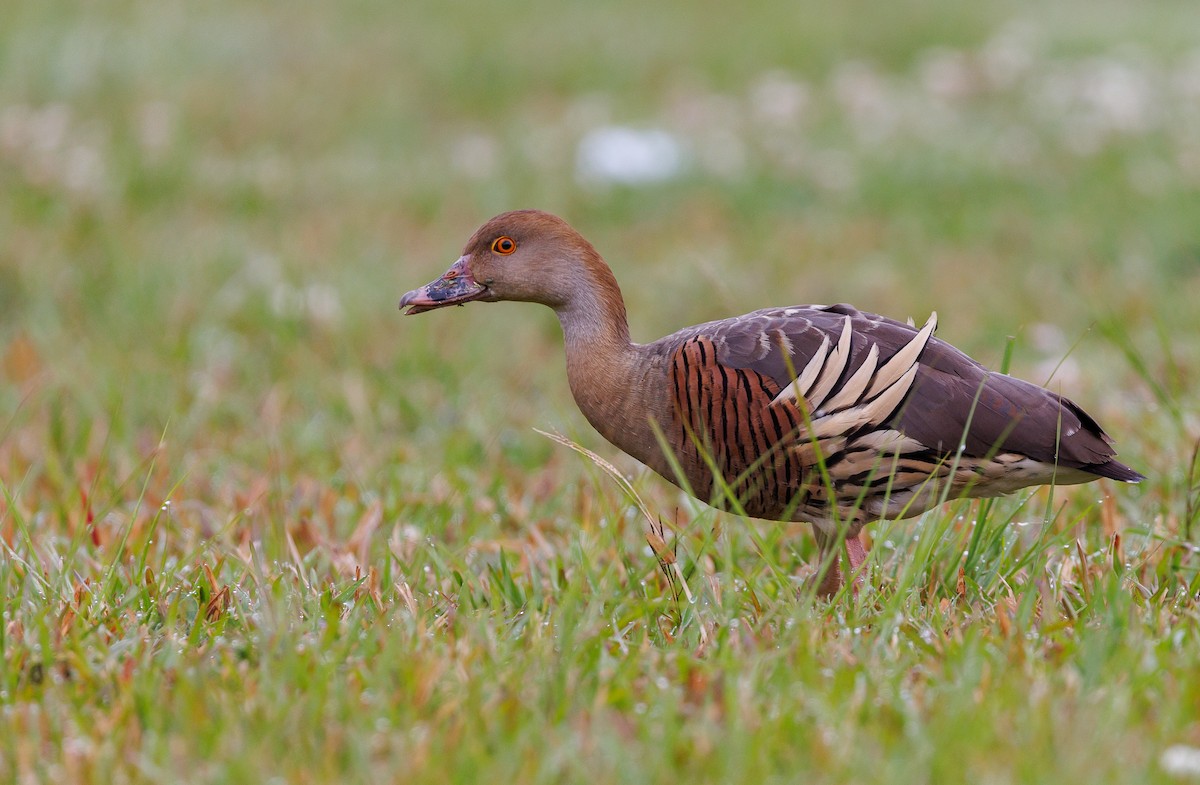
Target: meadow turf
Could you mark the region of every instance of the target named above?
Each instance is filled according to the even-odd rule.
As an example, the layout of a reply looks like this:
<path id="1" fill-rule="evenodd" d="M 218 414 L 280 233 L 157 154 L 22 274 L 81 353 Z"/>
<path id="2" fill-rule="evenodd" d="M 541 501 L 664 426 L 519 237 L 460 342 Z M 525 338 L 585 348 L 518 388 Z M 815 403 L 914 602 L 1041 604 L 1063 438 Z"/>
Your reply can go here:
<path id="1" fill-rule="evenodd" d="M 1200 781 L 1200 70 L 1200 11 L 1193 2 L 801 3 L 313 3 L 6 0 L 0 15 L 0 782 L 113 783 L 627 783 L 650 782 L 1143 783 Z M 1099 419 L 1146 482 L 1031 491 L 993 502 L 956 502 L 915 520 L 874 525 L 870 575 L 859 594 L 817 601 L 804 589 L 816 554 L 807 527 L 743 520 L 699 506 L 601 441 L 576 411 L 565 382 L 559 326 L 546 308 L 484 304 L 404 319 L 398 296 L 440 274 L 483 219 L 516 207 L 540 207 L 566 216 L 607 256 L 624 288 L 636 340 L 767 305 L 842 301 L 919 324 L 936 308 L 940 335 L 993 366 L 1064 391 Z M 578 152 L 590 133 L 613 125 L 665 133 L 680 153 L 679 168 L 633 184 L 582 172 Z M 533 429 L 564 435 L 617 465 L 664 529 L 674 581 L 659 568 L 638 506 L 596 463 Z"/>

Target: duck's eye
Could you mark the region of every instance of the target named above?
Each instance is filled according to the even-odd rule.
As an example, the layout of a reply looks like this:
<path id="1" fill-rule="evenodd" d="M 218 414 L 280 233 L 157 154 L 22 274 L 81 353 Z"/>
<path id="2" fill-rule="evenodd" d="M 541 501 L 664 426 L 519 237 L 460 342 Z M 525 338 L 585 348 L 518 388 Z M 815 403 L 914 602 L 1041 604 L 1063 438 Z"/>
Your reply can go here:
<path id="1" fill-rule="evenodd" d="M 513 253 L 516 249 L 516 244 L 514 240 L 507 236 L 502 236 L 493 241 L 491 246 L 491 250 L 496 253 L 503 255 L 508 255 Z"/>

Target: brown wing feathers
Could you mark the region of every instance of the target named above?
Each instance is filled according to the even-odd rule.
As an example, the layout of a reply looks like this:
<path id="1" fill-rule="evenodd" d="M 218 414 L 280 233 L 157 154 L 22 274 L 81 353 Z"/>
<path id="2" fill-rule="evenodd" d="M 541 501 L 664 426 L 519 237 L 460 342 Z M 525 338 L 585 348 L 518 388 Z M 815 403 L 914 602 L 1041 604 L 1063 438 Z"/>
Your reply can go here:
<path id="1" fill-rule="evenodd" d="M 1095 421 L 1070 400 L 1028 382 L 990 371 L 946 342 L 931 337 L 924 345 L 914 341 L 915 328 L 897 321 L 859 311 L 845 304 L 821 308 L 772 309 L 749 315 L 770 320 L 795 321 L 797 332 L 817 332 L 823 337 L 841 332 L 847 317 L 854 326 L 854 355 L 846 366 L 851 372 L 863 363 L 873 346 L 890 362 L 909 350 L 899 367 L 918 359 L 910 351 L 917 348 L 920 361 L 911 391 L 893 422 L 898 429 L 934 450 L 950 454 L 965 444 L 964 455 L 982 457 L 1002 450 L 1016 452 L 1041 462 L 1052 463 L 1122 480 L 1138 479 L 1140 475 L 1114 461 L 1111 441 Z M 735 342 L 727 342 L 728 353 L 720 359 L 732 365 L 757 365 L 777 379 L 788 379 L 782 358 L 764 357 L 760 359 L 737 357 Z M 800 345 L 795 335 L 791 336 L 792 345 Z"/>
<path id="2" fill-rule="evenodd" d="M 945 475 L 952 459 L 966 459 L 974 474 L 988 475 L 986 463 L 1002 457 L 1006 465 L 1024 459 L 1126 481 L 1139 479 L 1141 475 L 1115 461 L 1107 434 L 1073 402 L 1035 385 L 989 371 L 945 342 L 932 338 L 936 316 L 921 329 L 841 306 L 760 310 L 737 319 L 700 326 L 683 335 L 673 357 L 673 399 L 678 421 L 677 444 L 686 450 L 701 446 L 714 461 L 722 476 L 744 499 L 748 513 L 770 518 L 792 502 L 802 487 L 815 503 L 819 490 L 812 476 L 818 452 L 836 470 L 834 480 L 853 490 L 877 483 L 902 488 L 907 482 Z M 711 471 L 706 484 L 701 467 L 689 478 L 700 495 L 711 495 Z M 696 464 L 705 463 L 699 454 L 691 456 Z M 895 464 L 884 471 L 883 458 Z"/>

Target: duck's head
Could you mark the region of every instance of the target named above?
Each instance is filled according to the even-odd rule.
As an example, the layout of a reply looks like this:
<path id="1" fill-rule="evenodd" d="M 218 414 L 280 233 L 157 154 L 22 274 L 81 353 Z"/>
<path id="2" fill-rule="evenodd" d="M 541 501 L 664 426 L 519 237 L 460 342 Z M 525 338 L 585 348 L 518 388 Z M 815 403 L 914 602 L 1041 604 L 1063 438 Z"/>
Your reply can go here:
<path id="1" fill-rule="evenodd" d="M 493 302 L 505 300 L 539 302 L 556 309 L 564 308 L 580 290 L 593 288 L 599 280 L 616 287 L 611 272 L 590 244 L 561 218 L 535 209 L 502 213 L 481 226 L 466 244 L 460 257 L 440 278 L 402 296 L 399 305 L 411 315 L 451 305 L 460 305 L 473 301 Z"/>

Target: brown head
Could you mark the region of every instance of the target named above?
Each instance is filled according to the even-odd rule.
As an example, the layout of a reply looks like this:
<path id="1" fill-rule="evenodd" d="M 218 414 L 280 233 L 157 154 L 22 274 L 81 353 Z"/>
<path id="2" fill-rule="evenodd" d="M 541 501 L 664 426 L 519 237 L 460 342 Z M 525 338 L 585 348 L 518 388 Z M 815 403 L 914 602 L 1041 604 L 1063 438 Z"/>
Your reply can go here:
<path id="1" fill-rule="evenodd" d="M 466 244 L 460 257 L 442 277 L 403 296 L 399 306 L 411 315 L 450 305 L 460 305 L 472 301 L 492 302 L 506 300 L 538 302 L 555 309 L 562 317 L 572 312 L 594 319 L 613 319 L 624 325 L 625 313 L 619 289 L 610 269 L 590 243 L 561 218 L 537 210 L 519 210 L 498 215 L 479 228 Z"/>

